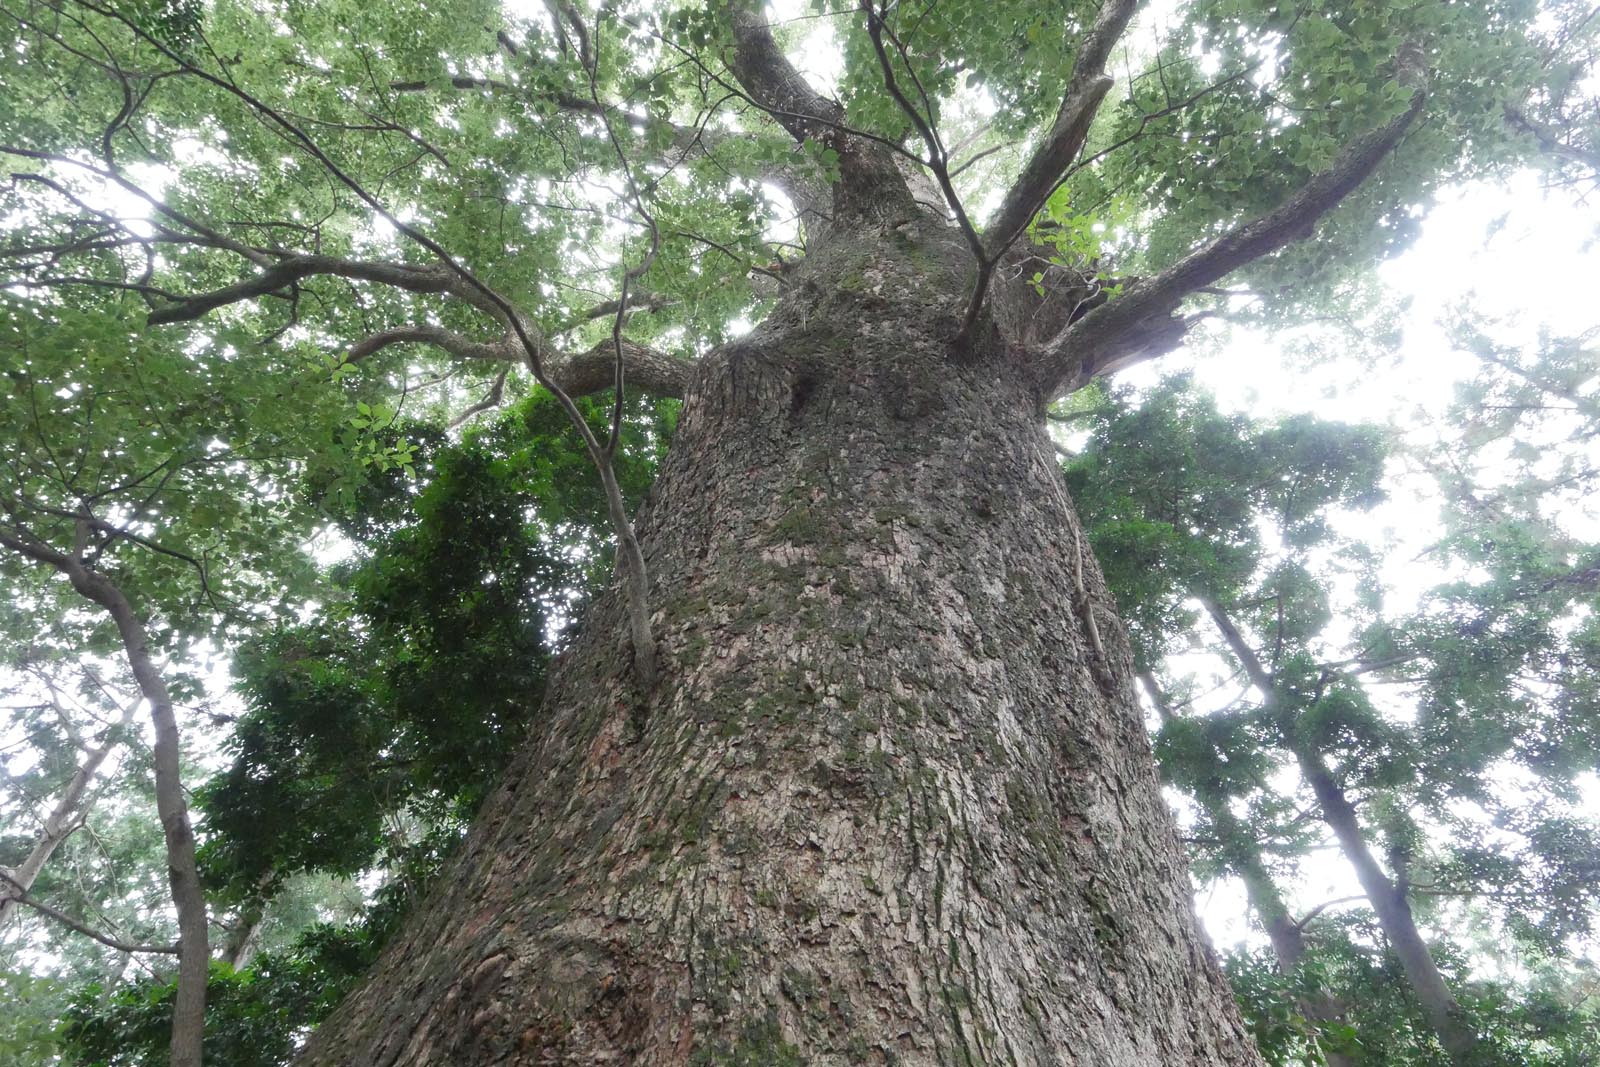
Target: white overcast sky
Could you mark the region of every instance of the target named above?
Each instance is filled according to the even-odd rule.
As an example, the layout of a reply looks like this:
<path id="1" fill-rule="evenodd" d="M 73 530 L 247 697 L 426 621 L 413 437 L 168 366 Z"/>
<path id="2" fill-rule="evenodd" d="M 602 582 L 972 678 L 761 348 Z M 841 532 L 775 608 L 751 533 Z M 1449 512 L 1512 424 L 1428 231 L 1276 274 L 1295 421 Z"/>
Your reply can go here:
<path id="1" fill-rule="evenodd" d="M 1189 368 L 1224 408 L 1257 417 L 1309 412 L 1327 418 L 1416 428 L 1421 411 L 1437 416 L 1453 400 L 1454 385 L 1478 371 L 1477 360 L 1451 347 L 1439 321 L 1464 300 L 1501 321 L 1495 336 L 1532 346 L 1541 327 L 1573 335 L 1600 323 L 1600 209 L 1564 192 L 1545 193 L 1536 175 L 1524 172 L 1503 186 L 1482 185 L 1445 190 L 1429 211 L 1415 246 L 1379 269 L 1383 283 L 1412 300 L 1403 341 L 1391 360 L 1372 370 L 1331 350 L 1324 361 L 1311 364 L 1285 356 L 1273 336 L 1234 331 L 1224 346 L 1182 351 L 1122 376 L 1124 381 L 1146 385 L 1169 373 Z M 1432 500 L 1408 486 L 1392 488 L 1388 501 L 1344 531 L 1391 545 L 1385 575 L 1394 607 L 1403 608 L 1442 576 L 1420 554 L 1439 535 L 1438 516 Z M 1225 882 L 1202 888 L 1196 900 L 1205 926 L 1219 948 L 1261 940 L 1248 924 L 1241 885 Z M 1332 854 L 1306 866 L 1304 880 L 1290 890 L 1303 910 L 1326 900 L 1360 895 L 1360 888 L 1343 860 Z M 1570 525 L 1600 539 L 1591 516 L 1571 516 Z M 1584 793 L 1600 815 L 1600 787 L 1592 779 Z"/>

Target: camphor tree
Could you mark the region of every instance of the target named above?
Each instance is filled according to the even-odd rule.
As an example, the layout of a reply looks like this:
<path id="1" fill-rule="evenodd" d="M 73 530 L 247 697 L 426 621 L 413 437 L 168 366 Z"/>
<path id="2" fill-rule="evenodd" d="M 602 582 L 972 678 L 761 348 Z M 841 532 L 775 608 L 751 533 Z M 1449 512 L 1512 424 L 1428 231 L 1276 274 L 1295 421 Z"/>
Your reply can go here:
<path id="1" fill-rule="evenodd" d="M 542 712 L 431 898 L 415 907 L 364 983 L 310 1039 L 302 1063 L 1257 1063 L 1193 917 L 1184 863 L 1153 773 L 1127 638 L 1075 519 L 1043 424 L 1050 404 L 1096 378 L 1171 350 L 1197 322 L 1247 297 L 1280 318 L 1357 289 L 1377 258 L 1402 246 L 1432 185 L 1539 153 L 1556 168 L 1581 166 L 1590 141 L 1573 96 L 1592 21 L 1562 5 L 1200 2 L 1139 22 L 1133 1 L 839 4 L 778 27 L 754 4 L 455 5 L 7 2 L 0 149 L 13 163 L 4 251 L 11 339 L 76 330 L 85 370 L 41 393 L 65 400 L 153 361 L 186 409 L 143 400 L 157 446 L 191 426 L 186 483 L 251 503 L 225 527 L 246 530 L 282 496 L 253 470 L 406 462 L 381 433 L 418 387 L 480 382 L 485 406 L 518 389 L 518 367 L 557 399 L 584 440 L 618 540 L 618 572 L 546 684 Z M 25 547 L 60 526 L 62 569 L 94 569 L 107 557 L 71 532 L 144 548 L 152 509 L 111 511 L 64 466 L 47 511 L 29 511 L 45 460 L 19 476 L 4 528 Z M 681 416 L 647 502 L 630 518 L 613 468 L 631 390 L 682 399 Z M 592 425 L 574 398 L 612 389 L 610 424 Z M 798 49 L 829 56 L 826 88 L 797 65 Z M 24 355 L 10 367 L 17 396 L 41 395 Z M 175 490 L 159 514 L 205 525 Z M 122 434 L 98 453 L 123 458 L 149 445 Z"/>

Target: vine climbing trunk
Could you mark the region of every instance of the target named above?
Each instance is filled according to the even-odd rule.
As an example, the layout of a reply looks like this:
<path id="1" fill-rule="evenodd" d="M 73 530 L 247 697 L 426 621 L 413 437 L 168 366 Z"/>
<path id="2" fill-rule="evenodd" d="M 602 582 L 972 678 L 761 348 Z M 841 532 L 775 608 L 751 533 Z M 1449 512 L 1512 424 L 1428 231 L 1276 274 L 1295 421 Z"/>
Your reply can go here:
<path id="1" fill-rule="evenodd" d="M 1259 1064 L 1193 917 L 1186 867 L 1154 774 L 1125 637 L 1079 531 L 1039 418 L 1040 398 L 991 328 L 972 346 L 952 349 L 970 261 L 948 227 L 924 217 L 837 239 L 808 256 L 776 311 L 752 334 L 701 361 L 657 486 L 639 520 L 659 655 L 655 688 L 643 695 L 632 672 L 621 587 L 599 600 L 554 678 L 539 725 L 437 890 L 386 950 L 373 975 L 310 1040 L 303 1064 L 1078 1064 L 1111 1067 Z"/>

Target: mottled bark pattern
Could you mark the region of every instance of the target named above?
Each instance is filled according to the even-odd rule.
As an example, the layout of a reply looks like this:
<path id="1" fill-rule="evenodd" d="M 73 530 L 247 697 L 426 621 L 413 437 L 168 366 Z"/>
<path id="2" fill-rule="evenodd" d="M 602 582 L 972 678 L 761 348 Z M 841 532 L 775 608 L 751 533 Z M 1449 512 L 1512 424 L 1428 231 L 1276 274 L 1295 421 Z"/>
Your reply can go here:
<path id="1" fill-rule="evenodd" d="M 634 689 L 618 591 L 601 599 L 561 667 L 535 738 L 479 820 L 444 889 L 411 920 L 368 983 L 314 1037 L 305 1064 L 408 1064 L 1069 1064 L 1140 1067 L 1258 1063 L 1193 918 L 1186 869 L 1155 779 L 1126 644 L 1092 557 L 1074 561 L 1075 521 L 1039 417 L 1039 397 L 993 330 L 972 350 L 951 354 L 971 262 L 953 230 L 925 217 L 834 240 L 807 259 L 784 302 L 758 331 L 703 361 L 690 387 L 670 456 L 638 527 L 648 559 L 661 680 L 647 702 Z M 1097 662 L 1075 589 L 1084 580 L 1108 662 Z"/>

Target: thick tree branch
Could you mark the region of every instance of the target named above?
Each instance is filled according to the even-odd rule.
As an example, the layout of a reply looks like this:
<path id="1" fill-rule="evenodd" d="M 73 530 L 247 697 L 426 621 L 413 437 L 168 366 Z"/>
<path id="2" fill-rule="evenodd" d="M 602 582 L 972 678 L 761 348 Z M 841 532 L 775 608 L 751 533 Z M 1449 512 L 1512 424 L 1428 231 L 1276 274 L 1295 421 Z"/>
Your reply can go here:
<path id="1" fill-rule="evenodd" d="M 895 155 L 917 158 L 889 139 L 845 126 L 843 106 L 812 89 L 777 44 L 759 4 L 746 0 L 726 0 L 725 9 L 734 44 L 727 66 L 752 104 L 776 120 L 798 142 L 813 141 L 829 145 L 838 153 L 839 181 L 833 188 L 833 211 L 838 214 L 866 217 L 912 217 L 919 211 L 895 162 Z M 718 81 L 722 81 L 691 54 L 690 59 Z"/>
<path id="2" fill-rule="evenodd" d="M 226 287 L 188 297 L 175 304 L 152 311 L 148 318 L 149 325 L 162 325 L 199 319 L 216 308 L 280 292 L 309 277 L 320 275 L 375 282 L 418 293 L 448 293 L 459 289 L 459 280 L 449 271 L 442 268 L 380 262 L 349 260 L 320 255 L 295 255 L 257 274 Z"/>
<path id="3" fill-rule="evenodd" d="M 461 360 L 518 363 L 525 358 L 520 342 L 509 334 L 494 342 L 477 341 L 441 327 L 426 324 L 393 328 L 368 336 L 351 347 L 346 358 L 355 363 L 395 344 L 414 343 L 432 345 Z M 548 353 L 544 369 L 546 377 L 570 396 L 587 396 L 613 387 L 618 345 L 608 338 L 585 351 L 577 353 Z M 623 338 L 619 341 L 628 385 L 655 396 L 682 398 L 693 365 L 649 347 Z"/>
<path id="4" fill-rule="evenodd" d="M 984 230 L 985 258 L 996 261 L 1027 227 L 1081 149 L 1094 118 L 1114 80 L 1104 72 L 1111 51 L 1121 37 L 1138 6 L 1138 0 L 1107 0 L 1078 50 L 1064 99 L 1050 128 L 1002 200 L 1001 205 Z"/>
<path id="5" fill-rule="evenodd" d="M 837 131 L 843 119 L 843 108 L 812 89 L 778 46 L 759 5 L 742 0 L 728 0 L 728 21 L 735 43 L 728 67 L 754 103 L 773 117 L 798 141 L 822 140 Z"/>
<path id="6" fill-rule="evenodd" d="M 1158 355 L 1176 345 L 1195 318 L 1175 315 L 1182 300 L 1239 268 L 1312 233 L 1317 222 L 1356 189 L 1392 150 L 1423 109 L 1427 94 L 1418 88 L 1405 111 L 1381 127 L 1349 143 L 1329 168 L 1310 178 L 1304 186 L 1279 207 L 1228 232 L 1155 275 L 1130 283 L 1121 295 L 1068 326 L 1036 352 L 1035 364 L 1042 393 L 1048 399 L 1080 387 L 1096 375 L 1108 373 Z"/>
<path id="7" fill-rule="evenodd" d="M 454 358 L 468 361 L 520 362 L 522 358 L 521 345 L 512 337 L 507 337 L 491 342 L 477 341 L 445 328 L 428 324 L 395 327 L 375 333 L 353 344 L 346 353 L 347 362 L 359 362 L 390 346 L 408 343 L 424 344 L 439 348 Z"/>
<path id="8" fill-rule="evenodd" d="M 617 350 L 620 349 L 629 386 L 657 396 L 682 398 L 693 365 L 659 351 L 623 338 L 615 342 L 607 339 L 584 352 L 559 356 L 552 360 L 551 373 L 565 383 L 564 388 L 574 395 L 587 395 L 611 387 Z"/>

